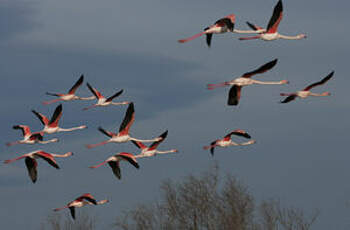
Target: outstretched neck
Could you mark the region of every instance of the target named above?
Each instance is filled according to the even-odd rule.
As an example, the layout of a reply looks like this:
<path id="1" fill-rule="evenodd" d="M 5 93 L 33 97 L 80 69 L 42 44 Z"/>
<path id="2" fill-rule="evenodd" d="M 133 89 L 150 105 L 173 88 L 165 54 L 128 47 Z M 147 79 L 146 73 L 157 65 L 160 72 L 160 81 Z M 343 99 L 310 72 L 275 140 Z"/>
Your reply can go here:
<path id="1" fill-rule="evenodd" d="M 280 34 L 278 35 L 280 39 L 293 40 L 299 40 L 307 37 L 305 36 L 307 35 L 301 34 L 293 36 L 289 36 Z"/>
<path id="2" fill-rule="evenodd" d="M 289 82 L 285 80 L 279 81 L 264 81 L 252 80 L 254 84 L 269 85 L 277 85 L 286 84 Z"/>
<path id="3" fill-rule="evenodd" d="M 266 32 L 266 31 L 265 29 L 253 30 L 241 30 L 235 29 L 234 28 L 233 33 L 246 34 L 258 34 Z"/>

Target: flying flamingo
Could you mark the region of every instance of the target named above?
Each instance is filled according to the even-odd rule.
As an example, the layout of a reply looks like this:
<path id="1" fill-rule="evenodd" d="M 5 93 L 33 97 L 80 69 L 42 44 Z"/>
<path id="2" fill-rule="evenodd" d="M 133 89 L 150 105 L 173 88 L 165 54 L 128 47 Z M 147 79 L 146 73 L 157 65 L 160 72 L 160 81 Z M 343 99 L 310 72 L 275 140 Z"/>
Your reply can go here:
<path id="1" fill-rule="evenodd" d="M 67 129 L 65 128 L 60 128 L 58 125 L 60 119 L 62 115 L 62 104 L 61 104 L 57 106 L 52 116 L 51 120 L 50 120 L 45 116 L 40 113 L 39 113 L 34 110 L 31 111 L 37 116 L 44 126 L 44 129 L 41 131 L 50 134 L 58 132 L 65 132 L 72 131 L 80 129 L 84 129 L 88 127 L 85 125 L 80 126 Z"/>
<path id="2" fill-rule="evenodd" d="M 157 154 L 162 154 L 178 152 L 178 150 L 177 149 L 173 149 L 165 151 L 159 151 L 156 149 L 160 143 L 162 143 L 167 136 L 168 131 L 165 131 L 164 133 L 159 136 L 160 140 L 153 143 L 148 147 L 146 146 L 141 142 L 132 140 L 132 144 L 133 142 L 137 147 L 141 149 L 141 153 L 135 156 L 135 158 L 147 157 L 151 157 L 156 155 Z"/>
<path id="3" fill-rule="evenodd" d="M 211 154 L 214 155 L 214 148 L 218 146 L 221 147 L 238 146 L 242 146 L 254 144 L 256 142 L 255 140 L 251 140 L 247 142 L 239 143 L 233 142 L 231 138 L 232 135 L 235 135 L 240 136 L 249 139 L 252 137 L 249 134 L 242 130 L 238 129 L 235 130 L 227 134 L 224 138 L 220 139 L 214 141 L 208 146 L 203 147 L 205 150 L 210 149 Z"/>
<path id="4" fill-rule="evenodd" d="M 64 101 L 79 100 L 92 100 L 95 98 L 94 96 L 85 98 L 84 97 L 80 97 L 75 95 L 75 92 L 78 88 L 82 84 L 84 79 L 84 75 L 81 75 L 81 76 L 78 80 L 72 87 L 68 92 L 67 94 L 57 93 L 50 93 L 48 92 L 46 93 L 47 95 L 59 97 L 59 98 L 54 100 L 48 101 L 43 102 L 44 105 L 46 105 L 60 101 Z"/>
<path id="5" fill-rule="evenodd" d="M 117 97 L 123 93 L 123 90 L 121 90 L 113 95 L 107 98 L 104 97 L 98 90 L 94 88 L 88 83 L 87 84 L 87 85 L 89 89 L 94 95 L 98 101 L 97 102 L 97 103 L 89 107 L 84 108 L 83 110 L 87 110 L 91 108 L 100 106 L 117 105 L 124 105 L 129 104 L 131 103 L 127 101 L 121 102 L 112 102 L 113 99 Z"/>
<path id="6" fill-rule="evenodd" d="M 312 84 L 303 89 L 303 90 L 292 93 L 282 93 L 279 95 L 284 96 L 288 96 L 280 103 L 287 103 L 294 100 L 298 97 L 303 98 L 303 99 L 309 96 L 330 96 L 330 93 L 328 92 L 320 93 L 322 94 L 314 93 L 310 92 L 311 89 L 315 87 L 323 84 L 330 80 L 334 74 L 334 71 L 332 71 L 332 72 L 320 81 Z"/>
<path id="7" fill-rule="evenodd" d="M 263 84 L 261 85 L 268 84 L 287 84 L 288 82 L 287 80 L 283 80 L 275 82 L 265 82 L 252 79 L 250 78 L 253 76 L 257 74 L 261 74 L 271 69 L 276 65 L 277 61 L 277 59 L 274 60 L 265 64 L 261 66 L 257 69 L 253 71 L 245 73 L 240 77 L 233 80 L 217 84 L 208 84 L 207 86 L 209 90 L 215 89 L 215 88 L 219 87 L 223 87 L 227 86 L 232 85 L 232 86 L 229 92 L 228 103 L 228 105 L 238 105 L 240 99 L 241 93 L 241 88 L 248 85 L 255 84 Z"/>
<path id="8" fill-rule="evenodd" d="M 306 36 L 305 34 L 299 34 L 295 36 L 288 36 L 280 34 L 277 32 L 279 24 L 282 19 L 283 15 L 283 9 L 282 0 L 279 0 L 275 7 L 271 18 L 269 22 L 267 27 L 266 32 L 261 32 L 262 28 L 261 27 L 257 27 L 249 23 L 253 28 L 259 29 L 260 34 L 255 36 L 249 37 L 243 37 L 238 39 L 240 40 L 244 40 L 261 39 L 265 41 L 270 41 L 280 39 L 295 40 L 299 40 L 307 37 Z"/>
<path id="9" fill-rule="evenodd" d="M 122 143 L 133 140 L 135 141 L 146 142 L 150 142 L 162 140 L 159 137 L 151 140 L 143 140 L 134 138 L 129 135 L 129 130 L 134 121 L 135 117 L 134 105 L 132 102 L 128 107 L 123 121 L 120 126 L 119 131 L 118 133 L 114 133 L 107 131 L 101 127 L 98 128 L 98 130 L 109 137 L 111 138 L 106 141 L 104 141 L 100 143 L 86 145 L 87 148 L 92 148 L 112 142 Z"/>
<path id="10" fill-rule="evenodd" d="M 29 175 L 33 183 L 35 183 L 37 179 L 37 163 L 36 158 L 40 158 L 46 161 L 52 166 L 57 169 L 59 169 L 60 168 L 54 158 L 56 157 L 59 158 L 64 158 L 73 155 L 73 153 L 72 152 L 68 152 L 64 154 L 53 154 L 45 152 L 41 150 L 38 150 L 31 152 L 23 155 L 17 158 L 12 159 L 3 161 L 6 164 L 11 163 L 18 160 L 25 158 L 25 162 L 28 172 Z"/>
<path id="11" fill-rule="evenodd" d="M 45 141 L 43 141 L 43 137 L 44 133 L 42 132 L 37 132 L 31 133 L 29 126 L 23 125 L 17 125 L 13 126 L 13 129 L 18 129 L 22 130 L 23 136 L 24 137 L 23 140 L 16 141 L 14 142 L 9 142 L 5 144 L 8 146 L 12 146 L 16 144 L 34 144 L 36 143 L 45 144 L 53 142 L 58 142 L 58 140 L 59 139 L 55 138 Z"/>
<path id="12" fill-rule="evenodd" d="M 122 161 L 126 161 L 133 165 L 135 168 L 139 169 L 139 165 L 134 155 L 130 153 L 122 152 L 110 157 L 106 160 L 99 164 L 94 166 L 90 166 L 90 168 L 97 168 L 107 163 L 108 163 L 110 167 L 111 167 L 114 174 L 118 179 L 121 179 L 121 172 L 119 162 Z"/>
<path id="13" fill-rule="evenodd" d="M 222 18 L 217 21 L 212 25 L 204 29 L 204 31 L 193 36 L 185 39 L 178 40 L 178 42 L 183 43 L 190 41 L 201 36 L 205 34 L 206 36 L 206 41 L 209 48 L 211 44 L 212 35 L 215 34 L 219 34 L 229 32 L 233 32 L 235 23 L 235 15 L 233 14 L 231 14 L 227 16 L 223 18 Z"/>
<path id="14" fill-rule="evenodd" d="M 54 211 L 59 211 L 66 208 L 69 208 L 72 217 L 75 221 L 75 208 L 79 208 L 84 206 L 87 205 L 100 205 L 109 202 L 108 200 L 102 200 L 97 202 L 93 196 L 89 193 L 86 193 L 72 201 L 67 204 L 66 206 L 59 208 L 54 209 Z"/>

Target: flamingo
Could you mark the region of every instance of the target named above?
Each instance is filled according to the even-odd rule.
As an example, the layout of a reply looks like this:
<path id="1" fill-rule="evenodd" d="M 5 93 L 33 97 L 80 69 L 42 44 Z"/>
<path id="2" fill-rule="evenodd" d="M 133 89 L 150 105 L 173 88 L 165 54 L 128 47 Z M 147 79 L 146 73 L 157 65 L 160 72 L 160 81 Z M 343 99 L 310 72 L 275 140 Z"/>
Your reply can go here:
<path id="1" fill-rule="evenodd" d="M 117 97 L 123 93 L 123 90 L 118 91 L 118 92 L 111 96 L 107 98 L 104 97 L 98 90 L 94 88 L 88 83 L 87 84 L 87 85 L 89 89 L 94 95 L 98 101 L 97 102 L 97 103 L 89 107 L 84 108 L 83 110 L 87 110 L 91 108 L 100 106 L 117 105 L 123 105 L 130 104 L 130 102 L 129 101 L 119 102 L 112 102 L 113 99 Z"/>
<path id="2" fill-rule="evenodd" d="M 38 150 L 24 154 L 21 156 L 13 159 L 7 160 L 4 161 L 5 164 L 11 163 L 20 159 L 25 158 L 25 162 L 28 172 L 29 176 L 31 179 L 33 183 L 35 183 L 37 179 L 37 163 L 36 158 L 40 158 L 46 161 L 52 166 L 57 169 L 59 169 L 60 168 L 54 158 L 56 157 L 59 158 L 64 158 L 73 155 L 73 153 L 72 152 L 68 152 L 64 154 L 54 154 L 45 152 L 41 150 Z"/>
<path id="3" fill-rule="evenodd" d="M 298 97 L 302 98 L 303 99 L 307 98 L 309 96 L 330 96 L 330 93 L 328 92 L 324 92 L 320 94 L 310 92 L 311 89 L 317 86 L 324 84 L 329 80 L 331 79 L 334 74 L 334 71 L 332 71 L 332 72 L 320 81 L 312 84 L 303 89 L 303 90 L 292 93 L 282 93 L 279 95 L 284 96 L 288 96 L 280 103 L 287 103 L 294 100 Z"/>
<path id="4" fill-rule="evenodd" d="M 62 104 L 61 104 L 57 106 L 51 118 L 51 120 L 48 120 L 48 118 L 42 114 L 37 112 L 34 110 L 31 111 L 37 116 L 44 126 L 44 129 L 41 131 L 50 134 L 58 132 L 65 132 L 72 131 L 80 129 L 84 129 L 88 127 L 85 125 L 80 126 L 66 129 L 67 128 L 60 128 L 58 125 L 60 119 L 62 115 Z"/>
<path id="5" fill-rule="evenodd" d="M 276 84 L 280 85 L 281 84 L 287 84 L 288 82 L 287 80 L 283 80 L 275 82 L 270 81 L 268 82 L 259 81 L 254 79 L 251 79 L 251 77 L 257 74 L 261 74 L 273 68 L 276 64 L 278 60 L 279 59 L 276 59 L 272 61 L 265 64 L 261 66 L 257 69 L 253 71 L 245 73 L 240 77 L 233 80 L 217 84 L 208 84 L 207 86 L 209 90 L 211 90 L 219 87 L 223 87 L 227 86 L 232 85 L 232 86 L 229 92 L 228 101 L 228 105 L 238 105 L 240 99 L 241 93 L 241 88 L 248 85 L 255 84 L 261 84 L 263 85 L 268 84 L 272 85 L 272 84 L 276 85 Z"/>
<path id="6" fill-rule="evenodd" d="M 227 16 L 223 18 L 222 18 L 217 21 L 212 25 L 204 29 L 204 31 L 193 36 L 185 39 L 182 39 L 178 40 L 178 42 L 183 43 L 190 41 L 201 36 L 205 34 L 206 36 L 206 41 L 209 48 L 211 44 L 212 35 L 215 34 L 219 34 L 228 32 L 232 32 L 234 31 L 235 19 L 235 15 L 233 14 L 231 14 Z"/>
<path id="7" fill-rule="evenodd" d="M 250 145 L 256 143 L 256 141 L 255 140 L 251 140 L 246 142 L 240 143 L 233 142 L 231 138 L 232 135 L 235 135 L 240 136 L 249 139 L 251 138 L 251 136 L 243 130 L 239 129 L 237 129 L 227 134 L 224 138 L 213 141 L 209 146 L 205 146 L 203 147 L 205 150 L 210 149 L 211 154 L 213 157 L 214 153 L 214 148 L 218 146 L 221 147 L 237 146 L 241 146 Z"/>
<path id="8" fill-rule="evenodd" d="M 92 100 L 96 97 L 93 96 L 84 98 L 85 97 L 80 97 L 76 95 L 75 96 L 75 92 L 78 88 L 82 84 L 84 79 L 84 75 L 81 75 L 81 76 L 78 80 L 72 87 L 68 92 L 67 94 L 57 93 L 52 93 L 48 92 L 46 93 L 47 95 L 59 97 L 59 98 L 54 100 L 48 101 L 43 102 L 44 105 L 46 105 L 60 101 L 64 101 L 81 100 Z"/>
<path id="9" fill-rule="evenodd" d="M 92 166 L 88 167 L 91 168 L 97 168 L 107 163 L 108 163 L 110 167 L 111 167 L 114 174 L 118 179 L 121 179 L 121 172 L 119 162 L 122 161 L 126 161 L 133 165 L 135 168 L 139 169 L 139 165 L 134 155 L 130 153 L 122 152 L 110 157 L 106 160 L 99 164 Z"/>
<path id="10" fill-rule="evenodd" d="M 12 146 L 18 144 L 33 144 L 37 143 L 44 144 L 55 142 L 58 142 L 58 140 L 59 139 L 55 138 L 45 141 L 43 141 L 43 137 L 44 133 L 42 132 L 37 132 L 31 133 L 29 126 L 23 125 L 17 125 L 13 126 L 13 129 L 18 129 L 22 130 L 23 136 L 24 137 L 23 140 L 16 141 L 14 142 L 9 142 L 5 144 L 8 146 Z"/>
<path id="11" fill-rule="evenodd" d="M 109 137 L 111 138 L 106 141 L 104 141 L 100 143 L 86 145 L 87 148 L 92 148 L 112 142 L 121 143 L 122 143 L 133 140 L 135 141 L 146 142 L 150 142 L 162 140 L 159 137 L 151 140 L 143 140 L 134 138 L 129 135 L 129 130 L 134 121 L 135 117 L 134 105 L 132 102 L 128 107 L 123 121 L 120 126 L 119 131 L 118 133 L 114 133 L 107 131 L 101 127 L 98 128 L 98 130 Z"/>
<path id="12" fill-rule="evenodd" d="M 90 193 L 86 193 L 82 195 L 74 200 L 70 202 L 65 206 L 60 208 L 55 208 L 54 211 L 59 211 L 66 208 L 69 208 L 72 217 L 75 221 L 75 208 L 79 208 L 84 206 L 87 205 L 100 205 L 108 202 L 110 201 L 106 199 L 104 200 L 96 201 L 96 200 Z"/>
<path id="13" fill-rule="evenodd" d="M 140 150 L 141 148 L 141 153 L 135 156 L 135 158 L 150 157 L 154 156 L 157 154 L 161 154 L 174 153 L 179 151 L 177 149 L 173 149 L 165 151 L 159 151 L 156 149 L 160 143 L 162 143 L 167 136 L 168 131 L 166 131 L 158 137 L 162 139 L 158 141 L 156 141 L 153 143 L 148 147 L 147 147 L 141 142 L 132 140 L 132 144 L 133 142 Z"/>
<path id="14" fill-rule="evenodd" d="M 238 39 L 241 40 L 246 40 L 261 39 L 265 41 L 270 41 L 280 39 L 294 40 L 298 40 L 308 37 L 304 34 L 300 34 L 293 36 L 289 36 L 280 34 L 277 32 L 279 24 L 282 19 L 283 15 L 283 9 L 282 0 L 279 0 L 275 7 L 271 18 L 268 24 L 267 28 L 265 32 L 262 32 L 262 28 L 260 27 L 255 27 L 253 24 L 253 28 L 259 29 L 260 34 L 250 37 L 242 37 Z"/>

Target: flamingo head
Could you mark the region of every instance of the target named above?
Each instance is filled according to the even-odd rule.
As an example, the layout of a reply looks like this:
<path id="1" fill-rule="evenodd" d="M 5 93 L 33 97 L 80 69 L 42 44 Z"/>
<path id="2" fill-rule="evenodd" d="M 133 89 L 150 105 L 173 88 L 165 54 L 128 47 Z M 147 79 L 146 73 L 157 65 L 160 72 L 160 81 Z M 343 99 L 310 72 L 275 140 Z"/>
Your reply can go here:
<path id="1" fill-rule="evenodd" d="M 289 81 L 287 80 L 281 80 L 280 83 L 283 84 L 289 84 Z"/>
<path id="2" fill-rule="evenodd" d="M 305 34 L 301 34 L 297 35 L 299 39 L 307 38 L 307 35 Z"/>
<path id="3" fill-rule="evenodd" d="M 330 96 L 332 94 L 329 92 L 326 92 L 322 93 L 322 96 Z"/>

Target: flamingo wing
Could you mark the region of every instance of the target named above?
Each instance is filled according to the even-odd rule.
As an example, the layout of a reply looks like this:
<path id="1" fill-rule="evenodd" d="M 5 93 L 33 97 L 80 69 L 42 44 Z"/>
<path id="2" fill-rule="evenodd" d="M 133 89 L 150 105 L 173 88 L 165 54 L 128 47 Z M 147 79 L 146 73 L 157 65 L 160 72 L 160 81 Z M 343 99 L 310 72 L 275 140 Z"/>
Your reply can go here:
<path id="1" fill-rule="evenodd" d="M 132 143 L 136 146 L 141 149 L 143 149 L 147 148 L 142 142 L 131 140 Z"/>
<path id="2" fill-rule="evenodd" d="M 49 122 L 48 118 L 40 113 L 39 113 L 34 110 L 31 111 L 37 116 L 44 126 L 48 125 L 49 123 Z"/>
<path id="3" fill-rule="evenodd" d="M 132 154 L 128 153 L 120 153 L 119 155 L 118 153 L 116 157 L 120 158 L 127 161 L 131 164 L 136 168 L 139 169 L 139 165 L 135 158 Z"/>
<path id="4" fill-rule="evenodd" d="M 99 127 L 98 130 L 109 137 L 112 137 L 114 134 L 111 132 L 107 131 L 101 127 Z"/>
<path id="5" fill-rule="evenodd" d="M 334 74 L 334 71 L 332 71 L 332 72 L 320 81 L 312 84 L 308 86 L 304 89 L 304 91 L 308 91 L 313 88 L 317 86 L 321 85 L 325 83 L 329 80 L 331 79 Z"/>
<path id="6" fill-rule="evenodd" d="M 59 169 L 60 168 L 55 160 L 51 154 L 41 151 L 40 151 L 36 153 L 37 156 L 41 158 L 47 162 L 52 166 L 57 169 Z"/>
<path id="7" fill-rule="evenodd" d="M 282 101 L 280 102 L 283 103 L 287 103 L 296 99 L 297 95 L 291 95 L 289 96 Z"/>
<path id="8" fill-rule="evenodd" d="M 214 153 L 215 145 L 217 141 L 213 141 L 210 145 L 211 145 L 210 152 L 213 157 L 214 155 Z"/>
<path id="9" fill-rule="evenodd" d="M 112 169 L 114 175 L 119 179 L 121 179 L 121 171 L 119 165 L 119 161 L 109 161 L 108 163 L 109 165 Z"/>
<path id="10" fill-rule="evenodd" d="M 247 21 L 246 22 L 246 23 L 251 29 L 256 30 L 260 29 L 262 27 L 259 27 Z"/>
<path id="11" fill-rule="evenodd" d="M 30 157 L 26 157 L 25 159 L 25 163 L 28 171 L 29 176 L 31 179 L 33 183 L 35 183 L 37 179 L 37 162 L 34 158 Z"/>
<path id="12" fill-rule="evenodd" d="M 34 133 L 28 138 L 31 140 L 36 140 L 43 141 L 43 135 L 39 132 L 35 133 Z"/>
<path id="13" fill-rule="evenodd" d="M 241 95 L 241 88 L 242 88 L 241 86 L 233 85 L 230 90 L 229 92 L 228 99 L 228 105 L 238 105 Z"/>
<path id="14" fill-rule="evenodd" d="M 153 150 L 157 148 L 161 142 L 163 142 L 166 137 L 167 137 L 168 131 L 169 130 L 167 130 L 158 137 L 162 138 L 158 141 L 153 142 L 150 146 L 149 149 L 149 150 Z"/>
<path id="15" fill-rule="evenodd" d="M 266 31 L 267 29 L 267 33 L 276 33 L 281 20 L 282 20 L 283 14 L 283 9 L 282 0 L 279 0 L 275 7 L 272 15 L 269 22 Z"/>
<path id="16" fill-rule="evenodd" d="M 279 59 L 275 59 L 261 66 L 255 70 L 250 72 L 245 73 L 242 77 L 247 78 L 249 78 L 253 76 L 254 75 L 263 73 L 273 68 L 276 64 L 278 60 Z"/>
<path id="17" fill-rule="evenodd" d="M 49 123 L 50 126 L 57 126 L 60 119 L 62 115 L 62 104 L 61 104 L 57 106 L 55 110 Z"/>
<path id="18" fill-rule="evenodd" d="M 69 207 L 70 212 L 73 219 L 75 220 L 75 207 L 71 206 L 72 207 Z"/>
<path id="19" fill-rule="evenodd" d="M 13 126 L 13 129 L 20 129 L 22 132 L 23 136 L 30 135 L 31 133 L 29 126 L 21 125 L 17 125 Z"/>
<path id="20" fill-rule="evenodd" d="M 206 42 L 209 48 L 211 46 L 211 42 L 213 34 L 211 33 L 206 33 Z M 210 28 L 208 27 L 203 30 L 207 30 Z"/>
<path id="21" fill-rule="evenodd" d="M 103 97 L 99 91 L 91 86 L 88 82 L 87 85 L 89 89 L 94 95 L 97 99 L 103 98 Z"/>
<path id="22" fill-rule="evenodd" d="M 230 135 L 235 135 L 247 138 L 248 139 L 252 138 L 251 137 L 250 135 L 243 130 L 235 130 L 231 132 L 225 136 L 225 138 L 229 138 L 232 136 Z"/>
<path id="23" fill-rule="evenodd" d="M 106 99 L 106 102 L 112 101 L 113 99 L 117 97 L 123 93 L 123 90 L 120 90 L 120 91 L 116 93 L 110 97 Z"/>
<path id="24" fill-rule="evenodd" d="M 90 193 L 85 193 L 87 194 L 84 194 L 77 199 L 82 199 L 80 200 L 84 199 L 94 204 L 95 205 L 97 205 L 97 201 L 96 200 Z"/>
<path id="25" fill-rule="evenodd" d="M 215 22 L 215 25 L 222 27 L 226 26 L 229 29 L 227 30 L 233 31 L 234 27 L 234 23 L 228 18 L 222 18 Z"/>
<path id="26" fill-rule="evenodd" d="M 72 87 L 68 92 L 68 94 L 74 94 L 78 87 L 80 87 L 83 82 L 84 78 L 84 77 L 83 73 L 78 80 Z"/>
<path id="27" fill-rule="evenodd" d="M 120 124 L 119 132 L 123 134 L 128 134 L 130 128 L 134 121 L 135 117 L 134 104 L 132 103 L 130 103 L 127 109 L 125 116 L 121 125 Z"/>

